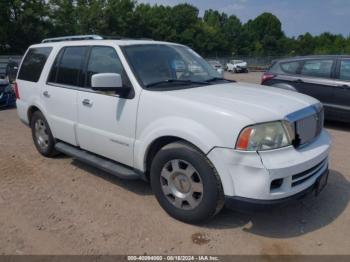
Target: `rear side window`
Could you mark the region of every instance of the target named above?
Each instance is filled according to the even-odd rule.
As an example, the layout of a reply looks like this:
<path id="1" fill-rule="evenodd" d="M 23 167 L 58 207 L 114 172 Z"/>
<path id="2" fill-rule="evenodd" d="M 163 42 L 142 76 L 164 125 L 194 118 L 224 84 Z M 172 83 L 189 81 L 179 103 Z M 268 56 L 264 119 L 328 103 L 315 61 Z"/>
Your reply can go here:
<path id="1" fill-rule="evenodd" d="M 29 49 L 22 63 L 18 77 L 18 79 L 34 82 L 37 82 L 39 79 L 43 68 L 46 62 L 46 61 L 52 50 L 52 48 L 50 47 L 39 47 L 37 48 L 33 48 Z"/>
<path id="2" fill-rule="evenodd" d="M 330 78 L 331 76 L 332 68 L 333 64 L 333 60 L 306 60 L 304 64 L 302 69 L 301 72 L 302 75 L 318 77 L 326 78 Z"/>
<path id="3" fill-rule="evenodd" d="M 285 62 L 280 64 L 282 71 L 288 74 L 296 74 L 299 67 L 300 66 L 300 62 L 298 61 L 295 61 L 291 62 Z"/>
<path id="4" fill-rule="evenodd" d="M 339 78 L 342 80 L 350 80 L 350 60 L 342 60 L 340 64 L 340 69 Z"/>
<path id="5" fill-rule="evenodd" d="M 52 68 L 49 79 L 49 82 L 52 82 L 62 84 L 75 86 L 79 86 L 80 80 L 81 71 L 85 58 L 87 47 L 75 46 L 73 47 L 67 47 L 62 50 L 59 54 Z"/>

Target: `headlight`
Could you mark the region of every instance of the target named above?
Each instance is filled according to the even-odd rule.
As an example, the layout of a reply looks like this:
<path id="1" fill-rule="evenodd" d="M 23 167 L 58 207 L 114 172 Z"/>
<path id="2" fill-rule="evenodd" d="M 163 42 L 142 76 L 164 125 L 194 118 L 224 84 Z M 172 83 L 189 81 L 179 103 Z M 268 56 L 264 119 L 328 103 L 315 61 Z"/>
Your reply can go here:
<path id="1" fill-rule="evenodd" d="M 294 125 L 287 121 L 276 121 L 267 123 L 259 124 L 247 127 L 242 130 L 238 138 L 236 145 L 236 149 L 240 150 L 249 151 L 258 151 L 275 149 L 291 145 L 295 137 L 295 132 Z"/>

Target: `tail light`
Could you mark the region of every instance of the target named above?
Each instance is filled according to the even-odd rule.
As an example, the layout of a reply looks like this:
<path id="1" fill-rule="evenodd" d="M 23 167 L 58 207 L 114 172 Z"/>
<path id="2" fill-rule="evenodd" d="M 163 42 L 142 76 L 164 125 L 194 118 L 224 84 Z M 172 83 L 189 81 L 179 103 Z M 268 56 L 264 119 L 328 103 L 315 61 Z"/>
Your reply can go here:
<path id="1" fill-rule="evenodd" d="M 16 99 L 20 99 L 19 92 L 19 90 L 17 82 L 15 82 L 13 86 L 13 89 L 15 93 L 16 97 Z"/>
<path id="2" fill-rule="evenodd" d="M 270 80 L 274 78 L 275 76 L 276 75 L 266 72 L 262 75 L 261 85 L 262 84 L 266 83 L 265 82 Z"/>

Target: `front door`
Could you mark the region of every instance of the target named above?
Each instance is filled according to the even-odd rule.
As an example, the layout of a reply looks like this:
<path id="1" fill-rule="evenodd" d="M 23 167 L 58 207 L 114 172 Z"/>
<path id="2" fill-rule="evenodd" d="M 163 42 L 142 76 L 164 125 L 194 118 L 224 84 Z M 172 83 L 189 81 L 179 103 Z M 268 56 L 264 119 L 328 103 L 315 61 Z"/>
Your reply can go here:
<path id="1" fill-rule="evenodd" d="M 110 46 L 93 46 L 90 50 L 89 59 L 87 63 L 85 76 L 86 80 L 84 89 L 79 90 L 77 99 L 78 109 L 78 114 L 77 137 L 81 148 L 129 166 L 133 166 L 133 150 L 135 135 L 137 107 L 137 98 L 120 98 L 115 93 L 99 92 L 91 90 L 91 76 L 98 73 L 117 73 L 121 75 L 124 85 L 131 85 L 120 60 L 115 48 Z"/>

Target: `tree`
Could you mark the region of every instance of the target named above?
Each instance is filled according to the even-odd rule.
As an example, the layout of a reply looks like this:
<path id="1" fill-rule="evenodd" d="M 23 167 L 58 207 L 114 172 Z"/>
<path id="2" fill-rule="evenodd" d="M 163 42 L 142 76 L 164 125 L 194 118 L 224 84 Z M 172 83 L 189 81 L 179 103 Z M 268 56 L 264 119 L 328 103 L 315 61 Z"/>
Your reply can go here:
<path id="1" fill-rule="evenodd" d="M 297 47 L 297 51 L 296 49 L 297 54 L 304 55 L 306 55 L 313 54 L 315 49 L 316 44 L 313 37 L 310 33 L 306 33 L 306 34 L 298 36 L 297 41 L 298 42 Z"/>
<path id="2" fill-rule="evenodd" d="M 277 17 L 270 13 L 264 13 L 257 17 L 253 20 L 249 20 L 244 26 L 245 34 L 248 38 L 251 44 L 250 48 L 253 53 L 259 52 L 262 55 L 270 55 L 279 54 L 283 48 L 278 45 L 282 42 L 280 40 L 284 38 L 284 34 L 281 28 L 281 23 Z M 262 52 L 258 50 L 255 50 L 255 47 L 261 48 Z"/>
<path id="3" fill-rule="evenodd" d="M 55 36 L 74 35 L 78 33 L 77 17 L 78 17 L 76 0 L 51 0 L 48 2 L 49 6 L 49 16 L 52 28 L 50 35 Z"/>
<path id="4" fill-rule="evenodd" d="M 324 33 L 314 37 L 308 33 L 296 37 L 288 38 L 284 34 L 280 20 L 271 13 L 264 13 L 244 24 L 234 15 L 230 15 L 211 9 L 205 11 L 204 16 L 200 18 L 198 8 L 189 4 L 179 4 L 172 7 L 163 5 L 138 4 L 136 0 L 9 0 L 0 2 L 0 54 L 11 53 L 23 53 L 30 44 L 39 42 L 46 37 L 81 34 L 96 34 L 137 38 L 147 38 L 180 43 L 190 46 L 203 55 L 208 56 L 252 55 L 259 56 L 274 55 L 341 54 L 350 54 L 350 36 L 335 35 L 330 33 Z"/>
<path id="5" fill-rule="evenodd" d="M 46 37 L 50 29 L 50 23 L 48 20 L 48 10 L 44 0 L 9 0 L 5 4 L 3 0 L 0 5 L 1 14 L 0 22 L 1 20 L 0 30 L 1 34 L 0 41 L 0 51 L 7 53 L 23 53 L 30 44 L 41 41 L 43 37 Z"/>

